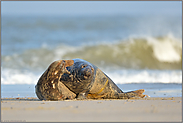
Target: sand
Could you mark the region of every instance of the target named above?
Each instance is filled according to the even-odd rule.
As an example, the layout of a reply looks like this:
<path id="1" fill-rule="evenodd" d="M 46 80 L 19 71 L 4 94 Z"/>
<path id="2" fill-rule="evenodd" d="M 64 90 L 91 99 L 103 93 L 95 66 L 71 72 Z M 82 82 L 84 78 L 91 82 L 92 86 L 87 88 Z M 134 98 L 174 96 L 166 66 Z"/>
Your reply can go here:
<path id="1" fill-rule="evenodd" d="M 166 121 L 173 122 L 182 122 L 182 97 L 160 98 L 156 98 L 148 97 L 148 98 L 136 100 L 84 100 L 80 101 L 76 100 L 56 101 L 41 101 L 35 98 L 19 99 L 21 98 L 13 99 L 9 99 L 11 98 L 1 100 L 1 120 L 5 122 L 66 122 L 68 121 L 73 122 L 88 121 L 93 122 L 97 121 L 110 122 L 125 122 L 129 121 L 134 122 L 162 122 L 160 121 L 168 122 Z"/>

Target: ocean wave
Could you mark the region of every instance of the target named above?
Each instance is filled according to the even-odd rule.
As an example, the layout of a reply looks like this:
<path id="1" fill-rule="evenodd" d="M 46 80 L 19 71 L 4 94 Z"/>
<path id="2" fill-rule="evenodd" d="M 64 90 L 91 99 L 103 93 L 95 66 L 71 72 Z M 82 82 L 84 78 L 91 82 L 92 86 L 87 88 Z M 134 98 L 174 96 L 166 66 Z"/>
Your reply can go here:
<path id="1" fill-rule="evenodd" d="M 105 71 L 105 72 L 116 84 L 120 84 L 141 83 L 176 83 L 181 84 L 182 82 L 182 71 L 180 70 L 157 70 L 131 70 L 127 69 L 125 70 L 121 70 Z M 0 68 L 2 69 L 1 78 L 1 84 L 32 84 L 36 85 L 43 72 L 24 71 L 20 71 L 13 69 L 8 69 Z"/>
<path id="2" fill-rule="evenodd" d="M 56 60 L 65 59 L 69 59 L 80 58 L 88 61 L 92 63 L 101 68 L 106 69 L 110 68 L 113 69 L 160 69 L 162 70 L 167 69 L 171 70 L 178 69 L 182 69 L 181 62 L 182 64 L 182 43 L 181 39 L 178 39 L 171 35 L 168 35 L 163 37 L 140 37 L 142 38 L 136 37 L 131 37 L 125 40 L 121 40 L 114 43 L 109 43 L 105 42 L 91 45 L 74 46 L 70 46 L 61 44 L 56 47 L 50 49 L 49 45 L 44 44 L 41 48 L 37 49 L 29 49 L 19 54 L 8 55 L 2 56 L 2 66 L 8 68 L 12 68 L 19 69 L 21 68 L 26 69 L 43 70 L 47 68 L 49 64 Z"/>

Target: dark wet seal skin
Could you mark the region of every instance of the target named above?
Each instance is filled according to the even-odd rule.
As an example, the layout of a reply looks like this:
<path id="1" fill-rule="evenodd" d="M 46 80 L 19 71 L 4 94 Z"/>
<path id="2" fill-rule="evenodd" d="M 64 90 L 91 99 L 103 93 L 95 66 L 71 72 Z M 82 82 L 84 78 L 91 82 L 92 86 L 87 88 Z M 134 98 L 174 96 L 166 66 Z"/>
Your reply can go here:
<path id="1" fill-rule="evenodd" d="M 70 99 L 74 99 L 76 96 L 76 94 L 75 94 L 68 89 L 64 84 L 59 81 L 61 77 L 64 73 L 69 74 L 71 73 L 66 69 L 66 67 L 71 66 L 75 63 L 74 62 L 73 60 L 61 60 L 53 62 L 43 74 L 38 81 L 37 85 L 35 87 L 36 94 L 39 99 L 42 100 L 57 100 Z"/>
<path id="2" fill-rule="evenodd" d="M 108 76 L 97 67 L 88 62 L 81 59 L 73 59 L 74 63 L 72 66 L 65 67 L 69 72 L 64 73 L 61 77 L 60 80 L 69 90 L 76 94 L 76 98 L 79 99 L 129 99 L 142 98 L 146 96 L 146 95 L 141 94 L 145 91 L 143 89 L 129 92 L 124 93 Z"/>
<path id="3" fill-rule="evenodd" d="M 90 63 L 83 60 L 82 61 L 75 58 L 73 66 L 67 67 L 67 69 L 70 73 L 71 74 L 64 73 L 60 79 L 61 82 L 70 90 L 76 94 L 78 100 L 79 99 L 86 99 L 87 96 L 92 87 L 93 83 L 95 79 L 95 72 L 96 72 L 93 67 Z"/>
<path id="4" fill-rule="evenodd" d="M 124 93 L 108 76 L 97 67 L 94 65 L 88 62 L 81 59 L 75 59 L 71 60 L 61 60 L 53 62 L 43 74 L 38 81 L 38 82 L 35 89 L 37 97 L 41 100 L 54 100 L 77 99 L 129 99 L 142 98 L 146 96 L 146 95 L 141 94 L 145 91 L 143 89 Z"/>

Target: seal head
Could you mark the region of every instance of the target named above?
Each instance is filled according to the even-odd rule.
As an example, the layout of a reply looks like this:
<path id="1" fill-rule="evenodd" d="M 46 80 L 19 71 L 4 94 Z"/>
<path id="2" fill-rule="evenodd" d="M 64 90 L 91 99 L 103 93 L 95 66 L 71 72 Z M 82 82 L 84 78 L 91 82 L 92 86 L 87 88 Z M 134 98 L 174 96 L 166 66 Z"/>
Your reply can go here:
<path id="1" fill-rule="evenodd" d="M 61 78 L 60 81 L 73 92 L 77 95 L 77 98 L 85 99 L 92 86 L 92 82 L 93 82 L 95 78 L 94 79 L 95 71 L 93 65 L 86 61 L 79 59 L 74 59 L 74 64 L 71 66 L 65 68 L 70 72 L 70 74 L 64 73 Z"/>

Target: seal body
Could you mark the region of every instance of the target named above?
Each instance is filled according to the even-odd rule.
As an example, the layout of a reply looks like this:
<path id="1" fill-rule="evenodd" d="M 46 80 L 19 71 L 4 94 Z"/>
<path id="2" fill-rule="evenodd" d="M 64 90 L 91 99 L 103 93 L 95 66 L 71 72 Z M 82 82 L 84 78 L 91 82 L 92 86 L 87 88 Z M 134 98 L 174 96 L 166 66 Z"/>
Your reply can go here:
<path id="1" fill-rule="evenodd" d="M 146 96 L 142 94 L 144 91 L 143 89 L 129 92 L 124 93 L 108 76 L 97 67 L 94 65 L 84 60 L 80 59 L 73 59 L 74 63 L 72 66 L 69 66 L 65 68 L 69 71 L 69 75 L 68 73 L 65 73 L 61 76 L 60 81 L 61 82 L 71 91 L 76 94 L 76 98 L 79 99 L 101 99 L 99 98 L 108 99 L 123 99 L 138 98 L 142 98 Z"/>
<path id="2" fill-rule="evenodd" d="M 35 88 L 36 93 L 37 97 L 41 100 L 60 100 L 69 98 L 72 99 L 76 97 L 76 95 L 72 92 L 62 83 L 59 80 L 64 73 L 70 74 L 69 71 L 67 71 L 66 67 L 74 64 L 74 61 L 72 60 L 61 60 L 53 62 L 43 74 L 38 81 L 38 82 Z"/>
<path id="3" fill-rule="evenodd" d="M 77 99 L 125 99 L 138 98 L 142 98 L 146 96 L 142 94 L 144 91 L 143 89 L 124 93 L 108 76 L 97 67 L 94 65 L 84 60 L 80 59 L 74 59 L 72 60 L 59 60 L 52 63 L 39 79 L 35 89 L 37 97 L 42 100 L 52 100 Z"/>

